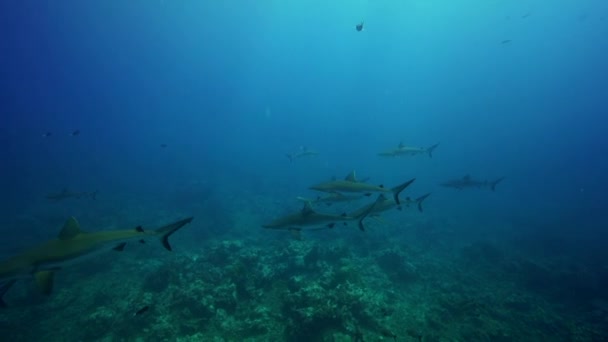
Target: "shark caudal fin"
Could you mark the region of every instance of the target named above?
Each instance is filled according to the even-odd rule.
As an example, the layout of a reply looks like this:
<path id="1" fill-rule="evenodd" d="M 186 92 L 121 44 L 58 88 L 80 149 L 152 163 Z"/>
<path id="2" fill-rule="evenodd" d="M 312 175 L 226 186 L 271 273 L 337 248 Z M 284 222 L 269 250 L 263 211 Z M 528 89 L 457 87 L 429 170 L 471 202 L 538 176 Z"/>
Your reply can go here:
<path id="1" fill-rule="evenodd" d="M 430 158 L 434 157 L 432 155 L 432 154 L 435 149 L 439 146 L 439 143 L 435 144 L 427 148 L 427 153 L 428 153 Z"/>
<path id="2" fill-rule="evenodd" d="M 155 230 L 155 234 L 161 235 L 161 242 L 167 251 L 172 251 L 172 248 L 169 242 L 168 238 L 174 233 L 185 225 L 189 223 L 193 220 L 193 216 L 188 218 L 184 219 L 168 225 L 162 227 Z"/>
<path id="3" fill-rule="evenodd" d="M 505 177 L 502 177 L 490 183 L 491 190 L 494 191 L 495 191 L 495 189 L 496 185 L 500 183 L 501 181 L 505 179 Z"/>
<path id="4" fill-rule="evenodd" d="M 15 279 L 11 279 L 0 286 L 0 308 L 4 308 L 7 306 L 3 299 L 4 294 L 9 290 L 16 281 Z"/>
<path id="5" fill-rule="evenodd" d="M 423 212 L 423 209 L 422 204 L 425 199 L 429 196 L 431 195 L 431 193 L 427 193 L 427 194 L 421 196 L 415 199 L 419 212 Z"/>
<path id="6" fill-rule="evenodd" d="M 355 217 L 358 221 L 358 226 L 361 231 L 365 231 L 365 228 L 363 224 L 363 220 L 372 212 L 373 212 L 378 203 L 382 202 L 388 199 L 382 194 L 380 194 L 377 198 L 375 202 L 366 210 L 357 216 Z"/>
<path id="7" fill-rule="evenodd" d="M 404 183 L 394 187 L 391 190 L 393 194 L 393 197 L 396 203 L 399 204 L 400 204 L 399 194 L 407 187 L 416 180 L 413 177 L 412 179 Z"/>

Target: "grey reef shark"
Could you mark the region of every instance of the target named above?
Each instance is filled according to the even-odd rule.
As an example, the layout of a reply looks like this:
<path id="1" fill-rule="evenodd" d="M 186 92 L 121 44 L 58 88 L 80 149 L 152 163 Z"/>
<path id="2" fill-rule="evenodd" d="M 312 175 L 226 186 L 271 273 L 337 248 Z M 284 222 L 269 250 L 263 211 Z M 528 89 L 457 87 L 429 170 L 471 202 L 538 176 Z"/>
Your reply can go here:
<path id="1" fill-rule="evenodd" d="M 497 184 L 498 184 L 505 179 L 505 177 L 501 177 L 497 179 L 492 181 L 484 180 L 479 180 L 473 179 L 470 175 L 466 175 L 461 178 L 457 179 L 449 180 L 440 184 L 441 186 L 458 189 L 458 190 L 471 188 L 475 188 L 479 189 L 484 188 L 488 188 L 494 191 Z"/>
<path id="2" fill-rule="evenodd" d="M 142 244 L 147 238 L 158 237 L 166 250 L 173 250 L 168 240 L 170 236 L 185 225 L 193 221 L 192 217 L 177 221 L 154 230 L 145 230 L 140 226 L 135 229 L 88 232 L 81 230 L 78 221 L 73 216 L 66 221 L 57 238 L 49 240 L 21 253 L 0 262 L 0 307 L 7 306 L 2 298 L 18 279 L 33 277 L 39 290 L 44 294 L 51 294 L 55 272 L 62 269 L 66 266 L 99 252 L 109 251 L 122 252 L 129 241 L 138 241 Z"/>
<path id="3" fill-rule="evenodd" d="M 90 192 L 73 192 L 65 188 L 61 192 L 48 194 L 45 197 L 46 199 L 54 201 L 60 201 L 73 198 L 78 199 L 85 198 L 89 198 L 95 200 L 97 195 L 98 191 Z"/>
<path id="4" fill-rule="evenodd" d="M 342 180 L 337 179 L 324 182 L 309 187 L 309 189 L 329 193 L 363 193 L 364 195 L 369 196 L 374 192 L 387 193 L 392 193 L 394 201 L 398 204 L 400 204 L 399 193 L 402 191 L 413 182 L 414 182 L 415 178 L 411 179 L 406 182 L 389 189 L 385 188 L 382 184 L 378 186 L 356 180 L 356 175 L 354 171 L 352 171 Z"/>
<path id="5" fill-rule="evenodd" d="M 401 141 L 396 148 L 383 152 L 378 153 L 378 156 L 385 157 L 396 157 L 409 156 L 413 156 L 421 154 L 428 154 L 428 156 L 432 158 L 433 151 L 440 145 L 438 143 L 426 148 L 424 147 L 419 147 L 405 146 Z"/>
<path id="6" fill-rule="evenodd" d="M 411 199 L 410 196 L 403 200 L 401 200 L 401 204 L 396 203 L 393 198 L 386 198 L 386 197 L 374 204 L 373 209 L 369 212 L 368 216 L 373 217 L 378 217 L 383 212 L 388 211 L 393 209 L 402 210 L 403 206 L 408 207 L 416 205 L 419 211 L 423 212 L 422 202 L 432 194 L 430 192 L 415 199 Z M 364 212 L 370 210 L 370 204 L 369 204 L 355 210 L 347 215 L 351 216 L 355 216 L 359 215 Z"/>
<path id="7" fill-rule="evenodd" d="M 298 196 L 297 199 L 304 202 L 308 202 L 315 205 L 324 204 L 327 206 L 331 206 L 332 204 L 341 203 L 346 203 L 356 201 L 361 199 L 365 197 L 364 195 L 347 195 L 337 192 L 331 192 L 324 196 L 317 196 L 316 198 L 312 199 L 307 198 Z"/>
<path id="8" fill-rule="evenodd" d="M 311 150 L 304 146 L 301 146 L 299 151 L 291 153 L 287 153 L 286 156 L 289 160 L 291 162 L 292 162 L 296 159 L 298 159 L 306 157 L 311 157 L 319 155 L 319 153 L 315 151 Z"/>
<path id="9" fill-rule="evenodd" d="M 263 228 L 293 231 L 300 231 L 306 227 L 314 227 L 307 230 L 313 230 L 330 229 L 335 227 L 336 223 L 343 222 L 346 226 L 348 221 L 357 221 L 359 229 L 363 231 L 365 230 L 363 222 L 366 216 L 374 210 L 376 204 L 381 203 L 385 198 L 381 193 L 373 204 L 371 204 L 367 210 L 359 212 L 356 216 L 350 216 L 345 213 L 338 215 L 321 213 L 314 210 L 309 202 L 305 202 L 303 208 L 299 211 L 276 219 L 266 224 L 262 225 Z"/>

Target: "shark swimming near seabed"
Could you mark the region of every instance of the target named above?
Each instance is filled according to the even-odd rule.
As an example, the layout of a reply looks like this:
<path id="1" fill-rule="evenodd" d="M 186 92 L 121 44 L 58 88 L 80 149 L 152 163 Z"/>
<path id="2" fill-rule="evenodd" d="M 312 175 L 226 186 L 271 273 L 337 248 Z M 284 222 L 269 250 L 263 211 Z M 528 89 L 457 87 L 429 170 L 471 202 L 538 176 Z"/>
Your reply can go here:
<path id="1" fill-rule="evenodd" d="M 440 145 L 438 143 L 426 148 L 422 147 L 413 147 L 404 145 L 401 141 L 396 148 L 383 152 L 378 153 L 378 156 L 385 157 L 396 157 L 409 156 L 413 156 L 421 154 L 428 154 L 432 158 L 432 154 L 435 149 Z"/>
<path id="2" fill-rule="evenodd" d="M 489 188 L 494 191 L 497 184 L 498 184 L 505 179 L 505 177 L 501 177 L 493 181 L 483 180 L 485 181 L 473 179 L 470 175 L 466 175 L 461 178 L 457 179 L 449 180 L 440 184 L 441 186 L 458 189 L 459 190 L 469 188 Z"/>
<path id="3" fill-rule="evenodd" d="M 45 197 L 46 199 L 54 201 L 60 201 L 72 198 L 78 199 L 85 198 L 89 198 L 95 200 L 97 195 L 98 191 L 88 192 L 73 192 L 65 188 L 61 192 L 48 194 Z"/>
<path id="4" fill-rule="evenodd" d="M 306 157 L 310 157 L 319 155 L 319 153 L 315 151 L 311 150 L 304 146 L 301 146 L 299 151 L 291 153 L 287 153 L 286 156 L 289 160 L 291 162 L 292 162 L 296 159 L 298 159 Z"/>
<path id="5" fill-rule="evenodd" d="M 420 212 L 423 212 L 422 204 L 425 199 L 431 195 L 431 192 L 414 199 L 408 197 L 402 201 L 401 199 L 402 204 L 398 204 L 391 198 L 385 198 L 377 203 L 376 202 L 372 211 L 368 215 L 371 217 L 377 217 L 383 212 L 394 209 L 401 210 L 405 207 L 416 206 Z M 355 216 L 370 209 L 370 205 L 368 204 L 348 214 L 350 216 Z"/>
<path id="6" fill-rule="evenodd" d="M 309 202 L 305 202 L 303 208 L 299 211 L 276 219 L 269 223 L 262 225 L 263 228 L 270 229 L 290 230 L 294 229 L 299 230 L 304 227 L 316 227 L 316 229 L 312 229 L 310 230 L 329 229 L 334 228 L 338 222 L 342 222 L 346 225 L 348 221 L 357 221 L 359 229 L 364 231 L 363 221 L 368 214 L 373 211 L 376 205 L 382 202 L 385 197 L 381 193 L 373 204 L 369 206 L 367 210 L 359 212 L 354 216 L 350 216 L 345 213 L 338 215 L 320 213 L 314 210 Z"/>
<path id="7" fill-rule="evenodd" d="M 123 251 L 128 241 L 135 241 L 143 242 L 146 238 L 155 237 L 159 238 L 165 249 L 171 252 L 172 248 L 168 239 L 175 232 L 194 219 L 191 217 L 169 224 L 155 230 L 145 230 L 140 226 L 133 229 L 92 232 L 81 231 L 78 221 L 72 216 L 65 223 L 57 238 L 52 239 L 12 257 L 0 262 L 0 307 L 7 306 L 2 297 L 18 279 L 33 277 L 39 290 L 44 294 L 52 293 L 55 272 L 69 264 L 100 252 L 113 250 L 119 252 Z"/>
<path id="8" fill-rule="evenodd" d="M 340 193 L 344 192 L 349 193 L 363 193 L 368 196 L 373 192 L 392 192 L 393 198 L 397 204 L 401 204 L 398 195 L 402 191 L 413 182 L 415 181 L 415 178 L 409 180 L 390 189 L 386 188 L 382 185 L 377 186 L 357 180 L 356 177 L 355 171 L 351 171 L 343 180 L 333 180 L 320 183 L 309 187 L 309 189 L 319 191 L 331 193 L 339 192 Z"/>

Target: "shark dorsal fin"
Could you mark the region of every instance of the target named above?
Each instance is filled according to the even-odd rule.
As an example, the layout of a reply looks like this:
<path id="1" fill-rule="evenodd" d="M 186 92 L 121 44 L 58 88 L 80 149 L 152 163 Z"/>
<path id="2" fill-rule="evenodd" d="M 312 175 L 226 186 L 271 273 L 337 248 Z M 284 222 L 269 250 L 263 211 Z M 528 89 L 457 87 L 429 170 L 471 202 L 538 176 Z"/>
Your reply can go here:
<path id="1" fill-rule="evenodd" d="M 346 181 L 355 182 L 357 182 L 356 178 L 356 174 L 354 170 L 350 172 L 345 178 Z"/>
<path id="2" fill-rule="evenodd" d="M 78 222 L 74 217 L 70 217 L 65 223 L 58 236 L 58 238 L 62 240 L 66 240 L 71 239 L 78 235 L 82 233 Z"/>
<path id="3" fill-rule="evenodd" d="M 469 174 L 465 174 L 467 175 L 463 176 L 463 180 L 468 181 L 472 178 L 470 176 Z"/>
<path id="4" fill-rule="evenodd" d="M 401 140 L 400 143 L 398 145 L 398 149 L 402 149 L 406 147 L 405 146 L 403 142 Z"/>
<path id="5" fill-rule="evenodd" d="M 301 214 L 304 216 L 310 215 L 310 214 L 314 213 L 314 209 L 312 207 L 311 203 L 308 201 L 306 201 L 301 211 Z"/>

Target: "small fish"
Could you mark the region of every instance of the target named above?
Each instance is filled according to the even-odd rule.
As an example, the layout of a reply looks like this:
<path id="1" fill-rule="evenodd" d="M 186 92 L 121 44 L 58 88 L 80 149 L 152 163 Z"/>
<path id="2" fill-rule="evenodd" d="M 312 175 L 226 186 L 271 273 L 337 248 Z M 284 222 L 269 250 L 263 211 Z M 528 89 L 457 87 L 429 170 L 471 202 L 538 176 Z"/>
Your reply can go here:
<path id="1" fill-rule="evenodd" d="M 512 40 L 508 39 L 506 40 L 501 41 L 501 44 L 505 45 L 503 44 L 508 44 L 512 42 Z"/>
<path id="2" fill-rule="evenodd" d="M 163 148 L 165 148 L 169 145 L 162 143 L 164 144 L 160 144 L 160 147 Z"/>
<path id="3" fill-rule="evenodd" d="M 75 130 L 69 135 L 74 136 L 78 136 L 80 134 L 80 130 Z"/>
<path id="4" fill-rule="evenodd" d="M 42 135 L 43 138 L 47 138 L 53 135 L 52 134 L 51 132 L 47 132 Z"/>
<path id="5" fill-rule="evenodd" d="M 363 21 L 361 22 L 355 26 L 356 30 L 359 32 L 361 32 L 363 30 L 364 26 L 364 22 Z"/>
<path id="6" fill-rule="evenodd" d="M 147 312 L 150 308 L 150 307 L 146 305 L 146 306 L 143 307 L 134 313 L 134 316 L 138 316 L 143 314 Z"/>
<path id="7" fill-rule="evenodd" d="M 525 14 L 520 18 L 524 19 L 528 18 L 531 14 L 532 13 L 527 13 Z"/>

